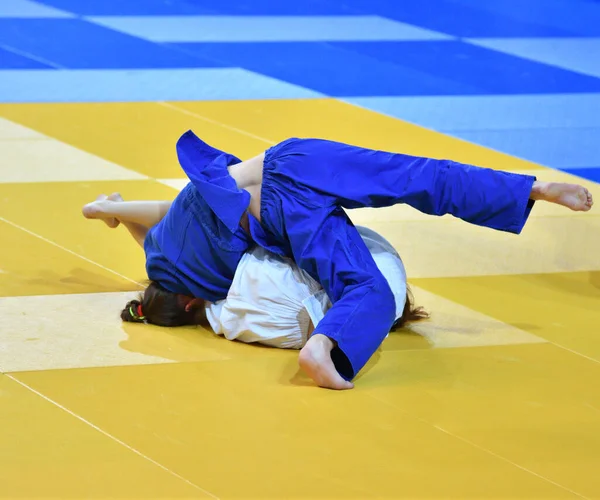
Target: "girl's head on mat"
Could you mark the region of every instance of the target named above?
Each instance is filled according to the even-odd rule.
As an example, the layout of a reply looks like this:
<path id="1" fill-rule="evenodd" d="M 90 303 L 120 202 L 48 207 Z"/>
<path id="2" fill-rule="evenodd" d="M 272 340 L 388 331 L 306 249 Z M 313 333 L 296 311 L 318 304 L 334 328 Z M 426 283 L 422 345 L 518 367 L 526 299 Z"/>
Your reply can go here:
<path id="1" fill-rule="evenodd" d="M 170 327 L 203 324 L 207 323 L 203 299 L 196 299 L 168 291 L 156 282 L 151 282 L 144 292 L 138 299 L 129 301 L 121 313 L 121 320 L 131 322 L 144 322 L 160 326 Z"/>

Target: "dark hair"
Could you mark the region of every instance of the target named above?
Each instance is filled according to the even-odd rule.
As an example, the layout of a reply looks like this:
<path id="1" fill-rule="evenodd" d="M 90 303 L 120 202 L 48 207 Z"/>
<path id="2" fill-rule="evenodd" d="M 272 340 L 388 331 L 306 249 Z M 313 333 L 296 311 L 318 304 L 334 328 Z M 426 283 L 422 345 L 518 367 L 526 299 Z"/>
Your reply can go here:
<path id="1" fill-rule="evenodd" d="M 185 310 L 186 302 L 185 297 L 167 290 L 156 282 L 151 281 L 143 293 L 135 300 L 129 301 L 121 313 L 121 320 L 129 322 L 144 322 L 160 326 L 170 327 L 201 324 L 206 324 L 206 319 L 205 308 L 196 306 L 187 311 Z"/>
<path id="2" fill-rule="evenodd" d="M 407 286 L 407 292 L 405 305 L 401 317 L 397 319 L 392 328 L 392 330 L 397 330 L 409 323 L 429 318 L 429 313 L 426 312 L 424 308 L 420 306 L 416 307 L 414 305 L 414 299 L 411 289 Z"/>

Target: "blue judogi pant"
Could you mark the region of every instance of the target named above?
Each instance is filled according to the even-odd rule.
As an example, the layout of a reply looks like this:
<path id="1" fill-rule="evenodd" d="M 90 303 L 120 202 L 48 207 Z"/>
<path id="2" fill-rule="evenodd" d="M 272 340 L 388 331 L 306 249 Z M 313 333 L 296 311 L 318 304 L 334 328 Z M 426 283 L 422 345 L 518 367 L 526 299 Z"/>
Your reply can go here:
<path id="1" fill-rule="evenodd" d="M 497 171 L 454 162 L 372 150 L 320 139 L 289 139 L 266 151 L 262 185 L 261 227 L 263 231 L 259 243 L 291 258 L 323 286 L 333 304 L 323 320 L 315 327 L 315 332 L 328 336 L 338 344 L 331 354 L 336 368 L 345 379 L 350 380 L 361 370 L 388 334 L 395 320 L 394 296 L 344 209 L 364 207 L 383 207 L 402 203 L 407 204 L 424 213 L 438 216 L 450 214 L 473 224 L 507 232 L 520 233 L 534 204 L 529 198 L 535 177 Z"/>

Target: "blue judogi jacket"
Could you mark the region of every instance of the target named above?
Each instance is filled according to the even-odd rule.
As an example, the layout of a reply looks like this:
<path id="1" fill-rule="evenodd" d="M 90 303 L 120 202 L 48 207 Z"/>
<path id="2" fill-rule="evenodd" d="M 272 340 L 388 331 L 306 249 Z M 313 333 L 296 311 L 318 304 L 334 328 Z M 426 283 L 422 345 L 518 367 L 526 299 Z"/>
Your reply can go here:
<path id="1" fill-rule="evenodd" d="M 238 189 L 234 180 L 228 173 L 227 167 L 241 162 L 239 158 L 211 147 L 188 130 L 179 140 L 176 147 L 179 162 L 191 182 L 178 194 L 164 219 L 148 231 L 144 244 L 146 259 L 146 268 L 149 279 L 157 282 L 169 291 L 203 299 L 212 302 L 225 299 L 241 256 L 253 245 L 252 238 L 240 227 L 240 221 L 250 202 L 250 196 L 247 191 Z M 255 219 L 250 223 L 254 229 L 258 223 Z"/>

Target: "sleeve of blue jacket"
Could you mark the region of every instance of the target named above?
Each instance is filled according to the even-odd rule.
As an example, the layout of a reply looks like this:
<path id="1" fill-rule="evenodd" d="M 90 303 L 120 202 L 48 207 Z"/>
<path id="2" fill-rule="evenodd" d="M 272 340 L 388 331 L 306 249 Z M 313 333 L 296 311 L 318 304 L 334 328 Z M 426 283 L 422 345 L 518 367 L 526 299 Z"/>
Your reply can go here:
<path id="1" fill-rule="evenodd" d="M 339 374 L 347 380 L 352 380 L 378 348 L 389 332 L 395 320 L 396 309 L 394 296 L 387 281 L 380 271 L 357 230 L 342 209 L 335 207 L 312 212 L 304 233 L 302 224 L 288 225 L 288 234 L 295 260 L 300 267 L 306 270 L 322 284 L 333 305 L 315 329 L 314 333 L 323 334 L 335 341 L 337 345 L 331 355 Z"/>

